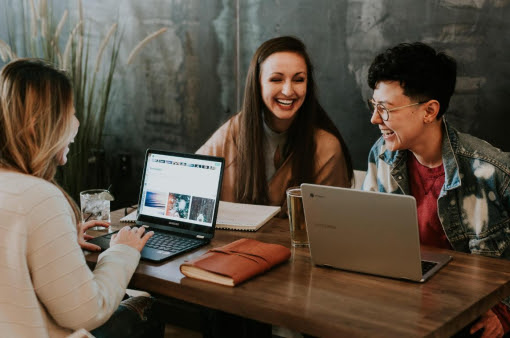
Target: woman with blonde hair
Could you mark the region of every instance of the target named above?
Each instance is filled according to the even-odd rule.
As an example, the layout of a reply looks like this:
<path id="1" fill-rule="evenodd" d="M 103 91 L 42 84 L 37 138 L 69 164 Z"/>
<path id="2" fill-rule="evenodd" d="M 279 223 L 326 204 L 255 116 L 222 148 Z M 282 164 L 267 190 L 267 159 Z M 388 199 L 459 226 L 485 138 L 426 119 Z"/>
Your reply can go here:
<path id="1" fill-rule="evenodd" d="M 286 206 L 285 192 L 288 187 L 308 183 L 350 187 L 353 174 L 351 159 L 348 149 L 340 133 L 318 101 L 312 65 L 304 44 L 296 37 L 284 36 L 268 40 L 259 47 L 252 58 L 246 80 L 242 109 L 215 132 L 212 136 L 196 153 L 225 157 L 225 169 L 222 187 L 221 199 L 234 202 L 275 205 Z"/>
<path id="2" fill-rule="evenodd" d="M 0 73 L 0 255 L 2 259 L 0 266 L 0 326 L 4 337 L 60 337 L 82 328 L 90 331 L 98 337 L 120 332 L 111 331 L 113 322 L 118 322 L 118 316 L 113 316 L 125 294 L 127 285 L 139 262 L 140 252 L 153 233 L 144 234 L 144 228 L 124 228 L 112 238 L 109 249 L 100 255 L 95 269 L 92 273 L 86 263 L 80 246 L 93 250 L 97 248 L 84 241 L 84 232 L 89 228 L 102 222 L 93 221 L 78 225 L 79 211 L 76 205 L 54 180 L 57 166 L 66 164 L 69 147 L 77 132 L 79 123 L 74 114 L 72 88 L 71 82 L 65 74 L 41 60 L 29 59 L 20 59 L 7 64 Z M 150 303 L 146 302 L 145 307 L 140 307 L 141 314 L 134 314 L 122 324 L 133 329 L 137 317 L 143 317 L 150 308 Z M 119 312 L 126 316 L 124 308 Z"/>

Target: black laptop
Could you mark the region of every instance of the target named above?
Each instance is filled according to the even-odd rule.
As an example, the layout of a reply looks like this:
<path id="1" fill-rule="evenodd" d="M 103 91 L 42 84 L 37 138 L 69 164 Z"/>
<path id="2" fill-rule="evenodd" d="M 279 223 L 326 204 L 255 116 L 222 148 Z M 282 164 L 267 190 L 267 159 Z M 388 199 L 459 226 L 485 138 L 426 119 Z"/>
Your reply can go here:
<path id="1" fill-rule="evenodd" d="M 208 244 L 214 234 L 224 167 L 224 159 L 219 157 L 180 153 L 148 149 L 145 158 L 144 170 L 141 184 L 136 224 L 147 227 L 146 231 L 154 231 L 154 235 L 149 240 L 141 253 L 141 259 L 159 262 Z M 110 233 L 88 241 L 99 246 L 104 250 L 108 249 L 111 236 L 115 233 Z"/>

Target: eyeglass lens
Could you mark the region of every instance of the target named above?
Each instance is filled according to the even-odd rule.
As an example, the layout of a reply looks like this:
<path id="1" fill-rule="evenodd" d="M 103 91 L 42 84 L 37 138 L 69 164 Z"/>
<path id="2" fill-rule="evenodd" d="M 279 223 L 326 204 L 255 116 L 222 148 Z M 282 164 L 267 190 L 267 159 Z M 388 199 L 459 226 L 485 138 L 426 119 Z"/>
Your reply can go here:
<path id="1" fill-rule="evenodd" d="M 388 112 L 384 106 L 380 104 L 376 103 L 371 100 L 367 100 L 371 115 L 372 113 L 373 115 L 374 110 L 377 109 L 377 112 L 383 120 L 387 120 L 389 116 Z"/>

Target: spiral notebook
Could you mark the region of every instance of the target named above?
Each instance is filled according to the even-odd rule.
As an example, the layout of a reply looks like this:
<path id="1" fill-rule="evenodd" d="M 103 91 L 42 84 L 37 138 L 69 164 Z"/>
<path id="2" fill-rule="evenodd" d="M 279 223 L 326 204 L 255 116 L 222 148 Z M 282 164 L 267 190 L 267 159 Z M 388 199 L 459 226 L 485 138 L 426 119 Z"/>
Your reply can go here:
<path id="1" fill-rule="evenodd" d="M 236 203 L 220 201 L 218 211 L 218 215 L 216 223 L 216 229 L 251 231 L 256 231 L 265 224 L 272 218 L 280 212 L 281 208 L 280 206 L 272 206 L 248 204 Z"/>
<path id="2" fill-rule="evenodd" d="M 137 209 L 136 209 L 130 213 L 122 218 L 121 217 L 120 222 L 125 222 L 132 223 L 136 222 L 137 216 Z"/>
<path id="3" fill-rule="evenodd" d="M 272 218 L 280 212 L 281 207 L 277 206 L 273 206 L 259 205 L 236 203 L 220 201 L 218 210 L 218 214 L 216 222 L 216 229 L 251 231 L 256 231 L 265 224 Z M 119 220 L 122 222 L 136 222 L 137 210 L 136 210 Z"/>

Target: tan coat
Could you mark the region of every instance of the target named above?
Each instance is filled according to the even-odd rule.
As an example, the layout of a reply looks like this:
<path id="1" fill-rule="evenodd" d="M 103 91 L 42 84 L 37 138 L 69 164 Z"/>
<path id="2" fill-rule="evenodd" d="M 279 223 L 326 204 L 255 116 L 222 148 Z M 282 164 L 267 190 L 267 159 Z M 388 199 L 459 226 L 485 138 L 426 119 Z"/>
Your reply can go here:
<path id="1" fill-rule="evenodd" d="M 237 202 L 234 195 L 236 162 L 237 150 L 234 142 L 234 138 L 237 134 L 239 119 L 239 114 L 234 116 L 218 129 L 204 145 L 197 150 L 197 154 L 211 155 L 225 158 L 225 168 L 220 199 L 226 201 Z M 315 133 L 317 148 L 314 160 L 318 163 L 313 183 L 327 185 L 345 187 L 350 187 L 352 183 L 348 180 L 347 170 L 340 143 L 335 136 L 319 128 Z M 282 206 L 282 210 L 286 212 L 286 199 L 285 192 L 290 183 L 292 170 L 290 156 L 288 156 L 285 161 L 275 173 L 269 182 L 268 190 L 269 204 L 272 205 Z"/>

